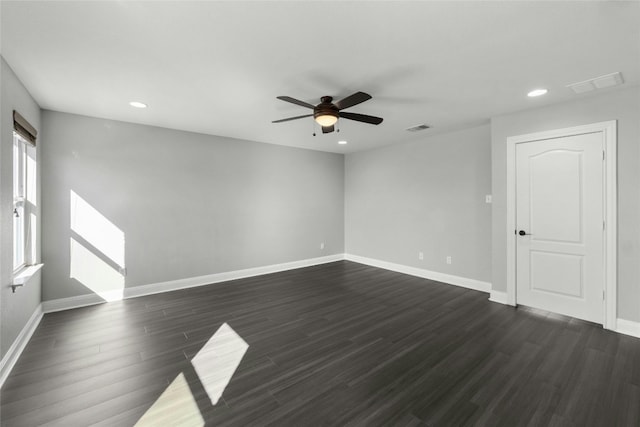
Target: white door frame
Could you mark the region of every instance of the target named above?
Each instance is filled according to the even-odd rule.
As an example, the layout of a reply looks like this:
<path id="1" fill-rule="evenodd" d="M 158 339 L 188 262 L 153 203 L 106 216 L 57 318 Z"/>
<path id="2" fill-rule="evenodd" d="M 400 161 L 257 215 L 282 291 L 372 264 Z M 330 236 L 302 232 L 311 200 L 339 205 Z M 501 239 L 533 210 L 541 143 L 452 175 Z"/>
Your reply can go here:
<path id="1" fill-rule="evenodd" d="M 603 178 L 604 182 L 604 198 L 603 215 L 605 223 L 605 236 L 603 256 L 605 290 L 603 305 L 604 311 L 603 328 L 616 330 L 617 304 L 617 158 L 617 121 L 613 120 L 586 125 L 509 137 L 507 139 L 507 277 L 507 305 L 516 306 L 516 187 L 516 144 L 548 139 L 598 132 L 603 132 L 604 140 L 604 154 L 605 158 Z"/>

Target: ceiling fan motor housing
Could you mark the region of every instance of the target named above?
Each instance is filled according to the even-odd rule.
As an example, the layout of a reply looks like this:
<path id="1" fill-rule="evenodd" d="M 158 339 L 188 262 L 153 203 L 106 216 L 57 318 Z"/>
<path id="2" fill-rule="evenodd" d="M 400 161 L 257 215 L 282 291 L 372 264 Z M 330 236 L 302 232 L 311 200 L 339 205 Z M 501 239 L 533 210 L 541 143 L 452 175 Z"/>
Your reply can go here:
<path id="1" fill-rule="evenodd" d="M 329 116 L 339 117 L 338 109 L 332 102 L 333 97 L 329 96 L 322 96 L 321 99 L 321 103 L 317 105 L 314 109 L 314 119 L 320 116 L 331 115 Z"/>

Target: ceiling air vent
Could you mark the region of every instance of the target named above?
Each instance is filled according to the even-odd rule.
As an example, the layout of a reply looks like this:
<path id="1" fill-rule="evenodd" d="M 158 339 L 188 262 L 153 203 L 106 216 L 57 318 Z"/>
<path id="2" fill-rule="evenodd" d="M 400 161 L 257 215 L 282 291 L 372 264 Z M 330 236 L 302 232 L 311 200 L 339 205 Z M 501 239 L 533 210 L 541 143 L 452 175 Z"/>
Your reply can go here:
<path id="1" fill-rule="evenodd" d="M 419 124 L 421 125 L 416 125 L 408 128 L 405 130 L 412 132 L 417 132 L 425 130 L 430 128 L 431 127 L 425 124 Z"/>
<path id="2" fill-rule="evenodd" d="M 579 94 L 592 91 L 597 89 L 601 89 L 616 86 L 625 83 L 620 72 L 616 72 L 591 79 L 580 82 L 574 83 L 567 86 L 572 89 L 575 93 Z"/>

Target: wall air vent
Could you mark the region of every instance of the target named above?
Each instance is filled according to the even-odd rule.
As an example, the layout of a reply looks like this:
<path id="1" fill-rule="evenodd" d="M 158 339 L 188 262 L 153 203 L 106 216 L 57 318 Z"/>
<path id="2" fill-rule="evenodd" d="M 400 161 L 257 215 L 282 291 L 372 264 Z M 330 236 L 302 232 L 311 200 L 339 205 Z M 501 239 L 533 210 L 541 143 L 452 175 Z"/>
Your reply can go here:
<path id="1" fill-rule="evenodd" d="M 616 72 L 591 79 L 567 85 L 568 88 L 572 89 L 575 93 L 579 94 L 596 90 L 615 86 L 623 84 L 624 82 L 623 78 L 620 72 Z"/>
<path id="2" fill-rule="evenodd" d="M 421 125 L 416 125 L 408 128 L 405 130 L 412 132 L 417 132 L 425 130 L 430 128 L 431 127 L 425 124 L 419 124 Z"/>

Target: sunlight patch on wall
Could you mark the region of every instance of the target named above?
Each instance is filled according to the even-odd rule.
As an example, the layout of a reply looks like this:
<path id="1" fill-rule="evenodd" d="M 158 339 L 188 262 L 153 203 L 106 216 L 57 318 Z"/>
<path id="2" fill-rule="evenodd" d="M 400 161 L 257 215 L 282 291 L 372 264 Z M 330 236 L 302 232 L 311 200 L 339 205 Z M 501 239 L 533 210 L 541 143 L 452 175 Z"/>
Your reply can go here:
<path id="1" fill-rule="evenodd" d="M 216 404 L 227 386 L 240 363 L 249 346 L 227 323 L 223 323 L 220 327 L 204 346 L 192 360 L 192 364 L 203 386 L 207 393 L 212 404 Z"/>
<path id="2" fill-rule="evenodd" d="M 123 299 L 124 283 L 124 277 L 120 273 L 73 238 L 70 238 L 70 277 L 76 279 L 106 301 L 114 301 Z"/>
<path id="3" fill-rule="evenodd" d="M 135 425 L 137 427 L 150 426 L 204 426 L 205 424 L 197 404 L 192 394 L 189 386 L 184 376 L 181 372 L 150 408 L 145 413 L 142 417 Z"/>
<path id="4" fill-rule="evenodd" d="M 120 267 L 125 268 L 125 233 L 116 226 L 97 210 L 88 203 L 71 189 L 70 194 L 70 226 L 72 230 Z"/>

